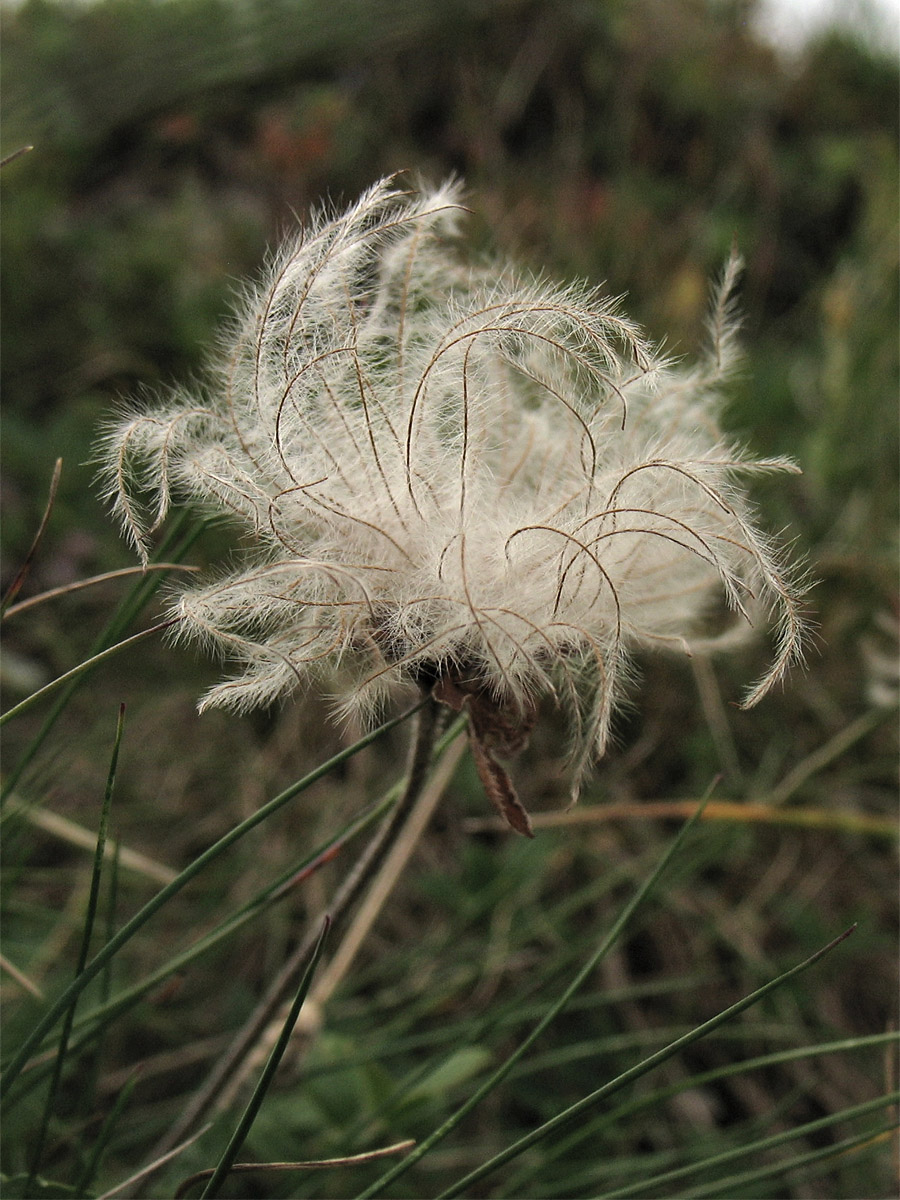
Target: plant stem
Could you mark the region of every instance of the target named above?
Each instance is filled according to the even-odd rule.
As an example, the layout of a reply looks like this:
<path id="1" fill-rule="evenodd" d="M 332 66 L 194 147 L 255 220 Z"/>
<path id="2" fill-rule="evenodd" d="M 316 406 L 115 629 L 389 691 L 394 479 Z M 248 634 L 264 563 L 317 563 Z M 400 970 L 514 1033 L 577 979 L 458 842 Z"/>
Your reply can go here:
<path id="1" fill-rule="evenodd" d="M 407 719 L 413 710 L 390 720 L 294 783 L 227 833 L 196 859 L 139 910 L 98 953 L 66 990 L 55 1000 L 22 1043 L 0 1078 L 0 1096 L 6 1095 L 32 1054 L 41 1044 L 43 1039 L 65 1012 L 69 1004 L 107 964 L 125 943 L 131 939 L 143 925 L 215 859 L 248 833 L 334 768 L 337 764 L 345 761 L 389 730 Z"/>
<path id="2" fill-rule="evenodd" d="M 217 1196 L 248 1135 L 289 1042 L 302 1006 L 308 994 L 315 970 L 321 955 L 331 920 L 326 917 L 311 959 L 305 971 L 297 993 L 292 1003 L 276 1044 L 273 1048 L 252 1096 L 202 1194 L 201 1200 Z"/>
<path id="3" fill-rule="evenodd" d="M 287 960 L 250 1017 L 172 1126 L 154 1149 L 151 1157 L 161 1157 L 190 1134 L 207 1113 L 268 1026 L 293 986 L 300 965 L 309 956 L 319 937 L 322 922 L 320 917 L 314 921 Z M 327 913 L 334 928 L 343 920 L 373 878 L 403 827 L 426 782 L 439 727 L 437 703 L 429 693 L 417 714 L 406 784 L 402 795 L 337 891 Z"/>

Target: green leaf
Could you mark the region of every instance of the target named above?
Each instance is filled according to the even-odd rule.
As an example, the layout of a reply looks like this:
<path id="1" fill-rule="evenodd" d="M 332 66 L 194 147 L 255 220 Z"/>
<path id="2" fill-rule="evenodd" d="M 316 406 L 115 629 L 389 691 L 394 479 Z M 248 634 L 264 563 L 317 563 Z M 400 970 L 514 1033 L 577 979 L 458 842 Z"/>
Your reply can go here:
<path id="1" fill-rule="evenodd" d="M 428 1100 L 440 1100 L 455 1088 L 480 1074 L 491 1063 L 492 1053 L 483 1047 L 467 1046 L 455 1051 L 423 1079 L 418 1082 L 404 1098 L 404 1104 L 413 1104 Z"/>

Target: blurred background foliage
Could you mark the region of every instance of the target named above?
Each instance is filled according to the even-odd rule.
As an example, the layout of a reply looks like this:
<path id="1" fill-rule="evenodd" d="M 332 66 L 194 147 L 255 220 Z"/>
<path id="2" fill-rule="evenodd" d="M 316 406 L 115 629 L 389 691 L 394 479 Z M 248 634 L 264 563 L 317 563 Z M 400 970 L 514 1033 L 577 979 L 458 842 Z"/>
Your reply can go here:
<path id="1" fill-rule="evenodd" d="M 789 57 L 759 37 L 748 0 L 105 0 L 87 5 L 33 0 L 2 11 L 3 152 L 36 147 L 2 170 L 3 571 L 9 583 L 38 527 L 55 458 L 64 458 L 61 488 L 26 593 L 132 563 L 94 493 L 90 455 L 100 424 L 124 397 L 197 374 L 238 286 L 313 203 L 343 203 L 384 173 L 464 177 L 473 211 L 467 234 L 478 252 L 507 254 L 548 273 L 603 281 L 671 352 L 690 356 L 701 343 L 709 284 L 735 241 L 748 263 L 742 291 L 746 367 L 730 393 L 727 423 L 760 452 L 794 455 L 805 474 L 760 488 L 759 507 L 809 560 L 817 637 L 808 669 L 751 715 L 729 707 L 767 652 L 762 644 L 721 665 L 651 659 L 585 804 L 699 796 L 719 774 L 718 796 L 812 806 L 824 814 L 882 818 L 881 834 L 748 823 L 710 826 L 653 918 L 605 967 L 593 998 L 546 1047 L 547 1062 L 522 1076 L 465 1135 L 485 1153 L 595 1086 L 596 1063 L 581 1044 L 624 1064 L 643 1038 L 710 1013 L 696 1001 L 723 1004 L 859 918 L 864 928 L 851 957 L 775 1003 L 762 1024 L 734 1036 L 745 1050 L 885 1029 L 894 1007 L 896 926 L 894 852 L 883 832 L 895 815 L 898 618 L 898 63 L 839 33 L 827 33 Z M 609 913 L 608 898 L 644 872 L 667 834 L 665 822 L 638 819 L 542 834 L 535 847 L 462 831 L 459 813 L 483 814 L 474 772 L 464 764 L 408 879 L 354 975 L 334 1000 L 302 1100 L 287 1090 L 255 1130 L 261 1157 L 312 1157 L 372 1130 L 421 1132 L 522 1020 L 513 1005 L 567 977 Z M 89 825 L 95 822 L 118 700 L 127 698 L 136 739 L 121 765 L 121 819 L 127 842 L 177 866 L 350 735 L 333 728 L 314 700 L 256 719 L 193 715 L 193 698 L 214 669 L 158 646 L 104 669 L 100 683 L 71 703 L 55 741 L 24 774 L 20 790 Z M 875 1095 L 884 1064 L 877 1052 L 841 1066 L 780 1072 L 703 1092 L 601 1136 L 606 1170 L 638 1171 L 698 1138 L 715 1147 L 770 1115 L 789 1124 Z M 238 1024 L 279 962 L 301 914 L 328 891 L 269 914 L 263 937 L 249 938 L 237 973 L 229 950 L 110 1041 L 107 1081 L 193 1037 L 202 1063 L 209 1039 Z M 237 865 L 172 914 L 159 939 L 174 944 L 220 904 L 290 861 L 298 841 L 325 834 L 375 793 L 402 760 L 402 737 L 374 749 L 316 792 L 317 808 L 277 819 Z M 11 945 L 36 976 L 50 979 L 69 931 L 57 912 L 84 897 L 81 852 L 21 828 L 9 853 L 25 855 Z M 119 592 L 111 583 L 10 620 L 3 683 L 11 701 L 80 660 Z M 194 1082 L 191 1067 L 171 1062 L 141 1084 L 141 1105 L 109 1168 L 134 1166 Z M 859 1169 L 839 1164 L 818 1184 L 796 1179 L 730 1195 L 878 1196 L 891 1190 L 886 1152 Z M 567 1150 L 567 1176 L 550 1160 L 518 1178 L 516 1195 L 597 1194 L 596 1142 Z M 529 808 L 558 808 L 566 794 L 551 711 L 519 776 Z M 405 1084 L 421 1045 L 471 1049 L 439 1076 Z M 468 1160 L 458 1145 L 408 1186 L 418 1195 Z M 728 1039 L 697 1049 L 686 1073 L 729 1060 Z M 11 763 L 41 721 L 21 720 L 6 738 Z M 220 529 L 200 543 L 191 561 L 211 560 L 230 545 Z M 341 1195 L 356 1184 L 317 1176 L 306 1194 Z M 141 879 L 122 882 L 126 909 L 147 894 Z M 254 1195 L 288 1195 L 293 1184 L 265 1180 Z M 136 973 L 154 961 L 152 947 L 130 952 Z"/>
<path id="2" fill-rule="evenodd" d="M 878 521 L 857 520 L 848 533 L 870 541 L 897 512 L 891 489 L 897 441 L 889 402 L 896 377 L 896 340 L 885 336 L 896 314 L 897 68 L 840 34 L 827 35 L 789 63 L 754 34 L 751 4 L 649 0 L 464 2 L 342 1 L 112 0 L 85 6 L 35 0 L 3 15 L 5 145 L 35 144 L 38 149 L 3 174 L 7 454 L 49 423 L 66 425 L 63 441 L 24 454 L 38 483 L 54 453 L 88 441 L 111 396 L 186 375 L 198 365 L 239 279 L 256 270 L 263 253 L 309 206 L 327 196 L 340 203 L 383 174 L 403 168 L 435 180 L 457 172 L 469 186 L 483 244 L 560 274 L 605 281 L 674 351 L 690 353 L 700 337 L 708 286 L 734 238 L 748 261 L 743 300 L 754 367 L 734 400 L 734 418 L 764 450 L 787 449 L 815 468 L 803 486 L 821 537 L 855 499 L 859 512 L 874 504 Z"/>

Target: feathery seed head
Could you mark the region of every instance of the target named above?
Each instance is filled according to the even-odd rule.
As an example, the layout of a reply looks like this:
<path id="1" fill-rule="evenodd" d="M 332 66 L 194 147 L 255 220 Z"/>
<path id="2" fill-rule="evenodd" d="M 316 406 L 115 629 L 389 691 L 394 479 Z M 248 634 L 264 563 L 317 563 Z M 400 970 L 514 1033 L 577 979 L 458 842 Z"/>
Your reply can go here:
<path id="1" fill-rule="evenodd" d="M 734 322 L 729 305 L 740 263 L 733 255 L 713 300 L 710 355 L 692 370 L 676 369 L 658 357 L 615 303 L 581 287 L 561 286 L 505 268 L 462 266 L 453 244 L 462 210 L 455 184 L 411 195 L 384 179 L 342 215 L 321 214 L 275 257 L 260 288 L 249 293 L 204 396 L 180 394 L 118 422 L 107 434 L 103 454 L 106 489 L 124 529 L 144 560 L 174 494 L 230 516 L 254 536 L 244 568 L 181 591 L 176 604 L 180 635 L 200 640 L 239 664 L 238 674 L 212 688 L 201 703 L 245 710 L 274 701 L 315 677 L 341 683 L 343 709 L 370 713 L 399 686 L 419 683 L 452 707 L 468 710 L 483 777 L 491 787 L 492 752 L 511 753 L 528 733 L 539 694 L 552 692 L 572 713 L 578 774 L 604 744 L 635 648 L 725 645 L 735 632 L 705 632 L 723 596 L 743 628 L 767 609 L 776 619 L 779 639 L 772 665 L 744 702 L 759 700 L 799 654 L 802 628 L 797 587 L 770 541 L 756 528 L 739 480 L 751 472 L 794 469 L 788 460 L 752 460 L 728 442 L 717 427 L 719 388 L 734 359 Z"/>

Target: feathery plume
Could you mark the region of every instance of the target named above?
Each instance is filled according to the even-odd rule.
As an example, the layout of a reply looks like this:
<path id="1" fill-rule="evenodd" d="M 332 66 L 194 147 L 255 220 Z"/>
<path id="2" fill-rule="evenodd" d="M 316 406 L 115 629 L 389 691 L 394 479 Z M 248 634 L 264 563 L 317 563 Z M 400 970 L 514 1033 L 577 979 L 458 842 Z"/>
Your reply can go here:
<path id="1" fill-rule="evenodd" d="M 502 266 L 464 266 L 454 249 L 462 210 L 456 184 L 409 194 L 389 179 L 376 184 L 343 214 L 322 213 L 272 260 L 261 287 L 249 291 L 202 396 L 181 393 L 125 417 L 108 430 L 103 451 L 106 494 L 143 561 L 175 495 L 234 520 L 253 536 L 242 568 L 178 592 L 173 609 L 180 636 L 200 641 L 237 664 L 237 674 L 213 687 L 200 703 L 244 710 L 272 702 L 313 681 L 333 688 L 345 713 L 373 714 L 396 689 L 416 684 L 468 716 L 475 757 L 487 792 L 516 829 L 531 829 L 497 756 L 513 754 L 526 742 L 542 694 L 552 694 L 571 713 L 576 781 L 607 743 L 611 718 L 636 648 L 726 646 L 763 614 L 775 619 L 777 643 L 772 664 L 744 699 L 754 705 L 799 655 L 802 631 L 798 585 L 770 540 L 758 530 L 739 480 L 754 473 L 796 469 L 787 459 L 751 459 L 722 435 L 717 422 L 721 385 L 736 358 L 732 295 L 741 264 L 734 254 L 712 299 L 709 355 L 691 370 L 675 368 L 657 355 L 615 302 L 581 286 L 561 286 Z M 728 631 L 708 633 L 723 599 L 735 617 Z"/>

